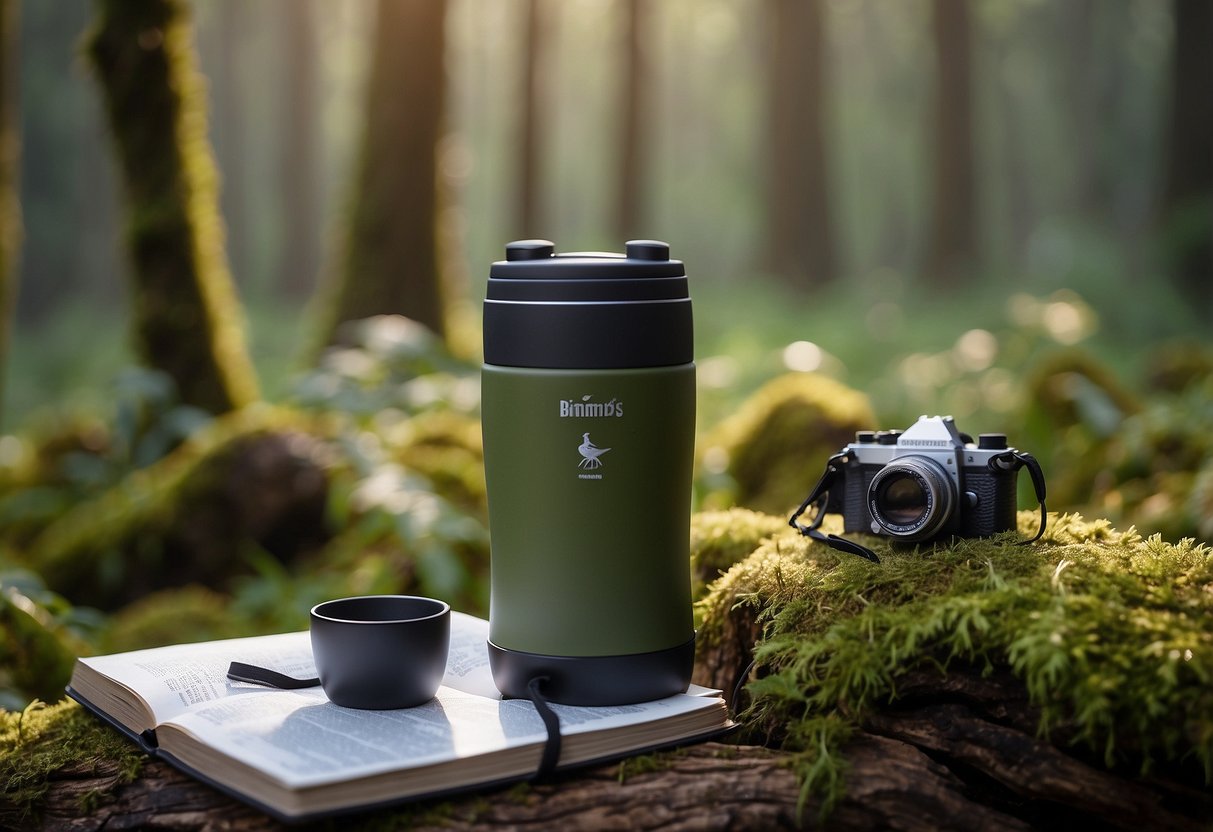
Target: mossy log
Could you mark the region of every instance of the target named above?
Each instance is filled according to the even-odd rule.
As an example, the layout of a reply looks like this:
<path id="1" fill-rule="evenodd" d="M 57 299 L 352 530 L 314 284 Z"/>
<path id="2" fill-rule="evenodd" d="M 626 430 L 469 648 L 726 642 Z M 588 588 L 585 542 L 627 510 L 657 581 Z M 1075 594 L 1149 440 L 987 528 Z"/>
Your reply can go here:
<path id="1" fill-rule="evenodd" d="M 133 472 L 123 482 L 91 501 L 80 504 L 48 528 L 33 545 L 28 560 L 51 588 L 78 603 L 111 610 L 162 588 L 198 583 L 214 587 L 224 585 L 231 576 L 248 572 L 247 554 L 255 546 L 285 561 L 322 547 L 331 534 L 324 517 L 328 486 L 324 448 L 302 419 L 275 411 L 257 408 L 225 416 L 215 426 L 151 467 Z"/>
<path id="2" fill-rule="evenodd" d="M 1002 815 L 1006 826 L 1207 829 L 1213 813 L 1209 763 L 1213 750 L 1213 700 L 1207 684 L 1213 554 L 1189 541 L 1174 545 L 1068 515 L 1053 518 L 1041 544 L 1023 548 L 1011 537 L 901 550 L 867 537 L 884 562 L 875 565 L 801 539 L 793 532 L 768 538 L 712 585 L 700 608 L 702 623 L 695 681 L 730 692 L 749 681 L 734 707 L 744 708 L 749 739 L 799 752 L 795 763 L 814 797 L 840 808 L 856 786 L 855 749 L 876 738 L 909 746 L 959 782 L 966 801 Z M 916 812 L 916 793 L 905 790 L 906 813 Z M 1020 514 L 1021 533 L 1032 527 L 1033 516 Z M 826 518 L 827 531 L 840 531 L 833 516 Z"/>
<path id="3" fill-rule="evenodd" d="M 1066 514 L 1052 519 L 1041 543 L 1020 547 L 1016 535 L 900 550 L 869 537 L 883 563 L 845 556 L 789 533 L 763 535 L 755 522 L 756 549 L 713 582 L 700 608 L 699 681 L 732 691 L 734 681 L 746 678 L 737 745 L 710 743 L 563 775 L 558 780 L 344 819 L 324 828 L 560 829 L 871 829 L 1208 829 L 1213 815 L 1213 696 L 1210 692 L 1213 606 L 1213 552 L 1187 541 L 1174 545 Z M 153 760 L 133 769 L 115 733 L 66 703 L 26 726 L 26 736 L 37 733 L 52 764 L 35 762 L 30 740 L 0 735 L 0 778 L 30 768 L 42 773 L 0 793 L 0 825 L 31 826 L 35 815 L 46 829 L 152 828 L 275 829 L 274 822 Z M 1035 518 L 1024 511 L 1021 532 Z"/>
<path id="4" fill-rule="evenodd" d="M 912 716 L 890 719 L 847 744 L 846 792 L 823 825 L 835 830 L 899 829 L 1022 830 L 1094 822 L 1098 828 L 1205 829 L 1213 806 L 1208 795 L 1130 783 L 1081 764 L 1022 733 L 972 716 L 961 705 L 939 705 Z M 815 802 L 799 803 L 800 789 L 790 754 L 761 747 L 708 743 L 633 761 L 570 772 L 547 783 L 521 786 L 338 820 L 318 827 L 343 829 L 404 827 L 420 830 L 453 830 L 546 828 L 680 831 L 714 829 L 753 830 L 817 828 L 822 825 Z M 0 803 L 0 825 L 42 830 L 171 829 L 246 831 L 288 828 L 159 761 L 148 761 L 132 782 L 118 762 L 72 764 L 52 774 L 37 820 Z M 988 776 L 1007 778 L 1013 772 L 1020 788 L 990 802 Z"/>

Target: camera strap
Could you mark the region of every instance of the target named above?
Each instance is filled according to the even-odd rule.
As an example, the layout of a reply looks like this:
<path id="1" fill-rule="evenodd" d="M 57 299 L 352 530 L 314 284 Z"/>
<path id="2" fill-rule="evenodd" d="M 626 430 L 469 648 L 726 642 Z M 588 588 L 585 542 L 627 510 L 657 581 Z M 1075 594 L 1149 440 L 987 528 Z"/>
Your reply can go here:
<path id="1" fill-rule="evenodd" d="M 794 528 L 802 535 L 827 545 L 836 550 L 846 553 L 857 555 L 876 563 L 880 562 L 876 554 L 870 549 L 862 545 L 833 534 L 825 534 L 819 530 L 824 518 L 829 489 L 837 479 L 840 471 L 839 466 L 846 462 L 848 454 L 844 452 L 833 456 L 828 460 L 825 471 L 815 486 L 788 521 L 790 526 Z M 817 504 L 814 518 L 807 526 L 796 522 L 813 504 Z"/>
<path id="2" fill-rule="evenodd" d="M 1011 448 L 1005 452 L 990 458 L 988 464 L 991 470 L 1004 471 L 1014 471 L 1026 467 L 1030 476 L 1041 513 L 1039 527 L 1034 537 L 1020 542 L 1020 545 L 1027 545 L 1040 539 L 1044 533 L 1047 522 L 1046 495 L 1046 489 L 1043 471 L 1039 462 L 1032 454 Z"/>

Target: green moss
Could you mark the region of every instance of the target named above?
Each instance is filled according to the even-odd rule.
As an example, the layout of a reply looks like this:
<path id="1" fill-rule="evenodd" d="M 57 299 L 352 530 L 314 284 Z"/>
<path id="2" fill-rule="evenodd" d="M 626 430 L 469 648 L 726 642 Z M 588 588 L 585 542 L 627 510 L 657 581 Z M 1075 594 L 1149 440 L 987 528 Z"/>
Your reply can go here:
<path id="1" fill-rule="evenodd" d="M 1130 766 L 1145 771 L 1161 761 L 1197 764 L 1207 781 L 1213 778 L 1213 634 L 1213 554 L 1187 539 L 1175 545 L 1069 514 L 1052 517 L 1041 543 L 1020 547 L 1014 534 L 944 546 L 894 549 L 885 539 L 864 538 L 883 560 L 877 565 L 797 537 L 768 540 L 716 582 L 700 605 L 702 638 L 708 643 L 724 634 L 735 606 L 755 609 L 762 632 L 755 654 L 761 676 L 747 687 L 753 701 L 746 716 L 750 734 L 772 739 L 799 753 L 798 768 L 805 785 L 829 806 L 841 795 L 845 739 L 868 713 L 896 701 L 899 678 L 908 671 L 948 671 L 949 667 L 1008 670 L 1019 679 L 1040 715 L 1040 729 L 1099 756 L 1110 766 Z M 1020 512 L 1020 533 L 1035 531 L 1036 515 Z M 826 529 L 839 532 L 840 518 L 829 516 Z"/>
<path id="2" fill-rule="evenodd" d="M 793 534 L 785 519 L 744 509 L 736 508 L 726 511 L 696 513 L 692 518 L 690 529 L 691 566 L 694 599 L 702 597 L 707 585 L 735 563 L 750 554 L 764 539 L 785 532 Z"/>
<path id="3" fill-rule="evenodd" d="M 735 415 L 723 423 L 703 442 L 703 466 L 724 468 L 732 482 L 732 493 L 722 488 L 704 498 L 704 508 L 723 508 L 732 503 L 778 515 L 797 506 L 819 477 L 827 458 L 853 439 L 856 430 L 873 428 L 876 422 L 867 397 L 826 376 L 808 373 L 793 373 L 772 380 L 747 400 Z"/>
<path id="4" fill-rule="evenodd" d="M 52 707 L 36 701 L 20 712 L 0 711 L 0 779 L 2 799 L 29 823 L 35 820 L 50 784 L 50 774 L 69 765 L 85 768 L 107 762 L 117 764 L 121 782 L 129 782 L 139 775 L 144 757 L 135 745 L 116 731 L 87 714 L 74 702 L 65 699 Z M 94 793 L 85 797 L 85 802 L 95 805 L 104 797 Z"/>
<path id="5" fill-rule="evenodd" d="M 685 749 L 675 749 L 670 751 L 657 752 L 628 758 L 619 762 L 617 778 L 619 784 L 624 785 L 628 779 L 645 774 L 664 771 L 674 767 L 685 754 Z"/>

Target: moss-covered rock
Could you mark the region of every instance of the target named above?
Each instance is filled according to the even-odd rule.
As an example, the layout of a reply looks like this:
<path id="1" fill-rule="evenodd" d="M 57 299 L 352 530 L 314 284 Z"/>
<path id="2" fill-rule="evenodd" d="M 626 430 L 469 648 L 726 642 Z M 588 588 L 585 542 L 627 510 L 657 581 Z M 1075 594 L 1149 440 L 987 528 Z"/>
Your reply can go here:
<path id="1" fill-rule="evenodd" d="M 729 488 L 717 488 L 703 499 L 704 508 L 724 508 L 733 504 L 778 515 L 797 506 L 821 474 L 827 458 L 853 439 L 857 430 L 874 428 L 876 420 L 866 396 L 828 377 L 811 373 L 786 374 L 768 383 L 747 400 L 734 416 L 724 422 L 704 440 L 700 463 L 705 469 L 726 472 L 731 482 Z"/>
<path id="2" fill-rule="evenodd" d="M 1213 778 L 1213 552 L 1188 540 L 1173 544 L 1070 514 L 1053 516 L 1041 542 L 1022 547 L 1016 534 L 930 547 L 894 548 L 884 539 L 863 538 L 883 559 L 878 565 L 794 536 L 770 539 L 714 583 L 701 605 L 700 663 L 722 671 L 711 683 L 724 687 L 742 672 L 738 643 L 756 645 L 757 677 L 747 688 L 753 700 L 746 718 L 754 735 L 803 752 L 802 776 L 830 802 L 840 788 L 846 739 L 872 715 L 895 706 L 911 673 L 943 680 L 963 671 L 980 678 L 1003 673 L 1022 689 L 1042 732 L 1065 750 L 1132 773 L 1163 765 L 1197 786 Z M 1036 514 L 1020 513 L 1020 534 L 1035 532 Z M 840 519 L 829 515 L 824 529 L 839 532 Z M 722 651 L 733 659 L 731 666 L 712 657 Z"/>
<path id="3" fill-rule="evenodd" d="M 763 540 L 784 532 L 795 534 L 788 526 L 786 519 L 744 509 L 736 508 L 731 510 L 696 513 L 691 519 L 690 534 L 691 569 L 693 586 L 693 598 L 697 600 L 703 595 L 708 583 L 714 580 L 737 562 L 752 553 Z"/>
<path id="4" fill-rule="evenodd" d="M 259 407 L 228 415 L 156 464 L 132 473 L 116 486 L 73 508 L 36 538 L 28 559 L 51 587 L 76 603 L 112 609 L 160 588 L 196 583 L 220 587 L 231 575 L 247 571 L 247 557 L 251 549 L 265 550 L 286 561 L 320 547 L 329 537 L 325 515 L 328 453 L 316 436 L 317 428 L 298 415 Z"/>

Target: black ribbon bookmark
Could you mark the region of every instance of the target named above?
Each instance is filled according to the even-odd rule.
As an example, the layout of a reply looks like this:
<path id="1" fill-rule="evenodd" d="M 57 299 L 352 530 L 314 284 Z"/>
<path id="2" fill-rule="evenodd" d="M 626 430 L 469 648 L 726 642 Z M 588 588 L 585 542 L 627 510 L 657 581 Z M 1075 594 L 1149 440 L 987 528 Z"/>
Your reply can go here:
<path id="1" fill-rule="evenodd" d="M 227 678 L 236 681 L 251 683 L 276 688 L 290 690 L 320 686 L 319 678 L 300 679 L 286 675 L 270 669 L 238 662 L 231 662 L 227 674 Z"/>
<path id="2" fill-rule="evenodd" d="M 552 709 L 542 693 L 541 687 L 550 680 L 546 677 L 539 676 L 531 679 L 527 687 L 530 700 L 534 705 L 549 735 L 534 780 L 543 780 L 549 777 L 555 770 L 559 761 L 562 740 L 558 715 Z"/>

